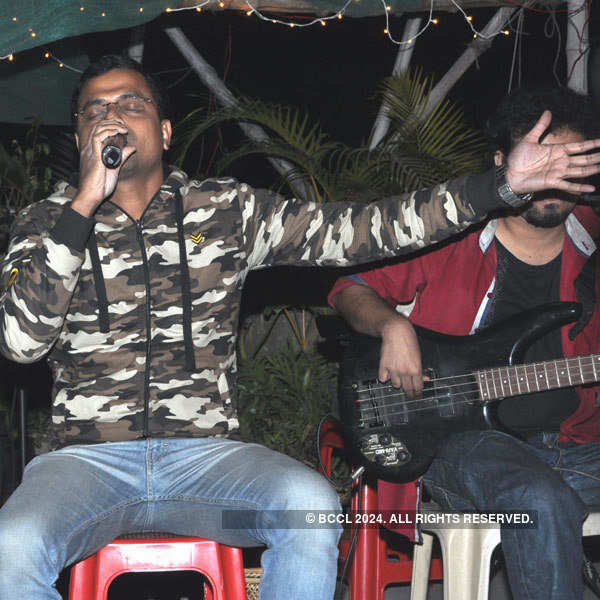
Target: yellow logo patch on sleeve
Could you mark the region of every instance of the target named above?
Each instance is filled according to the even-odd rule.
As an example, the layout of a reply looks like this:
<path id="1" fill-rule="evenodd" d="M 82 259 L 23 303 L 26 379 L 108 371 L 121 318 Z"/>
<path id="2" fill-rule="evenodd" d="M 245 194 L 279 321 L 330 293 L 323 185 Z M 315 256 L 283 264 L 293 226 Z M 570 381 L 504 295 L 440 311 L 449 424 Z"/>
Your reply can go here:
<path id="1" fill-rule="evenodd" d="M 14 267 L 16 268 L 12 268 L 9 274 L 9 277 L 6 288 L 10 288 L 15 282 L 19 273 L 19 272 L 18 268 Z"/>
<path id="2" fill-rule="evenodd" d="M 192 241 L 196 244 L 198 244 L 203 241 L 204 237 L 202 233 L 197 233 L 199 234 L 191 234 L 190 237 Z"/>

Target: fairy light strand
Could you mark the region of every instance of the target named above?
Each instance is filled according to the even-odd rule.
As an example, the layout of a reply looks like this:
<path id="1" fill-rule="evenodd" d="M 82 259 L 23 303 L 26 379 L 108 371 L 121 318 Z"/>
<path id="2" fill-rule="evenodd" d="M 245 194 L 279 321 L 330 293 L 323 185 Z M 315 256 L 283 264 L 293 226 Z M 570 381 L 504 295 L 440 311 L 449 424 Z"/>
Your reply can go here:
<path id="1" fill-rule="evenodd" d="M 338 20 L 342 19 L 347 8 L 355 0 L 346 0 L 341 8 L 328 16 L 321 16 L 303 23 L 267 16 L 253 5 L 254 0 L 247 0 L 248 11 L 245 11 L 248 16 L 253 15 L 264 21 L 282 25 L 291 28 L 303 28 L 319 24 L 324 27 L 327 21 Z M 384 0 L 380 0 L 385 18 L 385 24 L 384 33 L 393 44 L 400 46 L 410 45 L 428 29 L 433 24 L 438 24 L 438 19 L 433 19 L 434 0 L 430 0 L 429 13 L 427 21 L 423 27 L 410 39 L 406 41 L 395 39 L 391 31 L 390 20 L 391 6 Z M 222 0 L 204 0 L 194 5 L 176 8 L 166 8 L 165 13 L 172 13 L 193 10 L 201 12 L 203 8 L 212 3 L 221 8 L 226 8 L 226 3 Z M 506 34 L 503 26 L 496 32 L 487 36 L 476 30 L 471 23 L 472 17 L 468 16 L 460 5 L 454 0 L 450 0 L 462 15 L 465 21 L 473 32 L 474 38 L 491 39 L 502 33 Z M 53 55 L 49 56 L 62 67 L 80 73 L 81 71 L 65 63 Z M 14 51 L 0 57 L 0 60 L 14 61 Z M 521 10 L 529 8 L 528 3 L 524 3 Z M 80 5 L 78 10 L 84 13 L 85 7 Z M 18 22 L 18 18 L 13 16 L 12 21 Z M 31 36 L 37 35 L 29 29 Z M 106 12 L 102 12 L 102 17 L 106 17 Z M 139 11 L 143 12 L 143 7 L 139 7 Z"/>

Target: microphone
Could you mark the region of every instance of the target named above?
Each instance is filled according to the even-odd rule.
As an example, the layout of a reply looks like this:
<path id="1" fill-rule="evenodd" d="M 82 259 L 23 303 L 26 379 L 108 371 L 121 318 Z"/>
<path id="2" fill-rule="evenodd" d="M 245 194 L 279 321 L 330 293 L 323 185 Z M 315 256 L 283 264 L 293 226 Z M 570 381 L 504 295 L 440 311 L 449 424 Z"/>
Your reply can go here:
<path id="1" fill-rule="evenodd" d="M 127 144 L 127 137 L 123 134 L 117 134 L 108 138 L 101 152 L 101 158 L 102 162 L 108 169 L 117 169 L 121 163 L 122 157 L 122 148 Z"/>

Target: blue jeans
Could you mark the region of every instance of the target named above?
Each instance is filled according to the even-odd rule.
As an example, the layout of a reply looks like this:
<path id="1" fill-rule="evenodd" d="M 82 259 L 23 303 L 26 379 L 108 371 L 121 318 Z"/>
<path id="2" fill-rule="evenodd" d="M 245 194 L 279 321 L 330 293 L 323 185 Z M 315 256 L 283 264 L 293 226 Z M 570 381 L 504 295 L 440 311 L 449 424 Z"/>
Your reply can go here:
<path id="1" fill-rule="evenodd" d="M 291 528 L 287 519 L 297 511 L 320 510 L 337 513 L 340 509 L 336 491 L 316 472 L 289 457 L 260 446 L 223 439 L 203 438 L 199 439 L 153 439 L 130 442 L 72 446 L 37 457 L 27 465 L 22 483 L 0 510 L 0 599 L 5 600 L 56 600 L 61 598 L 54 585 L 62 568 L 94 553 L 121 534 L 157 531 L 210 538 L 232 546 L 267 546 L 262 558 L 263 573 L 260 592 L 260 600 L 332 599 L 337 569 L 337 544 L 341 530 L 339 526 L 303 527 Z M 239 515 L 224 528 L 222 519 L 230 510 Z"/>
<path id="2" fill-rule="evenodd" d="M 525 443 L 499 431 L 476 431 L 452 435 L 440 450 L 424 478 L 425 485 L 435 501 L 447 509 L 497 512 L 510 511 L 537 511 L 537 527 L 533 529 L 502 529 L 501 537 L 511 591 L 515 600 L 580 600 L 583 595 L 582 568 L 582 522 L 591 507 L 600 508 L 600 444 L 559 444 L 555 433 L 545 433 L 534 436 Z"/>

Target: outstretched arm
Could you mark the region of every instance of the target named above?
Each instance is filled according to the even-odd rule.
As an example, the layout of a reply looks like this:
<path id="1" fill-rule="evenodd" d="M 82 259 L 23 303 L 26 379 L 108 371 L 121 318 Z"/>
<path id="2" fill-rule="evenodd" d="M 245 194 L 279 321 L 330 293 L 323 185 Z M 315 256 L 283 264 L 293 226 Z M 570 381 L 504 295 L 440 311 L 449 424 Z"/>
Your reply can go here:
<path id="1" fill-rule="evenodd" d="M 341 266 L 364 263 L 413 251 L 440 241 L 465 229 L 491 212 L 512 207 L 500 195 L 496 172 L 492 169 L 485 173 L 454 179 L 431 188 L 387 198 L 370 203 L 334 203 L 318 204 L 291 200 L 243 185 L 238 188 L 249 267 L 256 268 L 277 264 Z M 545 189 L 560 189 L 572 192 L 591 192 L 595 188 L 589 184 L 573 182 L 569 179 L 586 177 L 600 172 L 600 152 L 583 155 L 581 153 L 600 147 L 600 139 L 577 143 L 543 144 L 538 141 L 552 119 L 548 110 L 508 156 L 506 178 L 513 192 L 520 195 Z"/>

